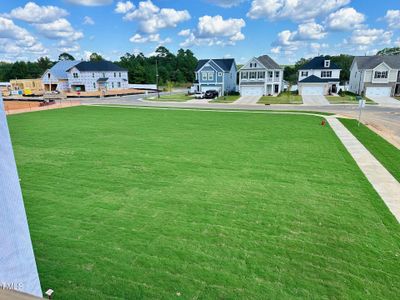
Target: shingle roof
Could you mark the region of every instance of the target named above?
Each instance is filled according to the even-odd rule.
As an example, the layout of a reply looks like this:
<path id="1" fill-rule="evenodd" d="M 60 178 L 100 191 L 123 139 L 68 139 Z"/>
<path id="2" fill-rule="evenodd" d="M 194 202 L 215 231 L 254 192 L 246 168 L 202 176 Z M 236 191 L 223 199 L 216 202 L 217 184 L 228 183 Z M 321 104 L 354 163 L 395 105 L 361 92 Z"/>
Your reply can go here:
<path id="1" fill-rule="evenodd" d="M 63 61 L 60 61 L 55 64 L 50 70 L 50 73 L 55 77 L 58 79 L 66 79 L 68 78 L 67 74 L 67 70 L 80 63 L 80 61 L 76 61 L 67 60 Z"/>
<path id="2" fill-rule="evenodd" d="M 325 67 L 324 65 L 324 61 L 328 58 L 322 57 L 324 56 L 320 56 L 314 58 L 303 66 L 298 69 L 301 70 L 320 69 L 332 70 L 336 70 L 341 69 L 338 65 L 331 61 L 329 67 Z"/>
<path id="3" fill-rule="evenodd" d="M 359 69 L 372 69 L 374 68 L 383 62 L 384 62 L 390 67 L 396 69 L 400 69 L 400 55 L 390 55 L 386 56 L 359 56 L 355 57 L 353 62 L 356 62 Z"/>
<path id="4" fill-rule="evenodd" d="M 223 71 L 228 72 L 231 70 L 232 66 L 235 62 L 235 60 L 233 59 L 211 59 L 214 62 L 220 67 Z M 195 72 L 199 71 L 210 59 L 203 59 L 204 60 L 199 60 Z"/>
<path id="5" fill-rule="evenodd" d="M 127 71 L 127 70 L 109 61 L 95 61 L 97 62 L 89 61 L 83 61 L 73 67 L 76 67 L 79 71 L 83 72 L 98 71 Z"/>
<path id="6" fill-rule="evenodd" d="M 314 75 L 312 75 L 298 82 L 301 83 L 318 83 L 335 82 L 339 82 L 339 79 L 329 78 L 321 78 Z"/>
<path id="7" fill-rule="evenodd" d="M 264 55 L 257 58 L 267 69 L 282 69 L 272 58 L 267 55 Z"/>

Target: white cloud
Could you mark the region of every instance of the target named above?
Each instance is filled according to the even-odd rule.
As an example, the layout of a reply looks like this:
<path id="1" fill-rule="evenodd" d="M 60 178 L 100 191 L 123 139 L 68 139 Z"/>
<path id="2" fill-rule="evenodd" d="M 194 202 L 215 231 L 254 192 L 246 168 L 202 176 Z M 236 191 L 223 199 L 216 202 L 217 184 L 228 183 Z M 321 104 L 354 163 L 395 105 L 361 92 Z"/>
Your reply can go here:
<path id="1" fill-rule="evenodd" d="M 10 56 L 15 57 L 19 56 L 19 55 L 28 53 L 31 54 L 44 54 L 47 52 L 41 43 L 29 32 L 24 28 L 18 26 L 11 20 L 0 16 L 0 52 L 5 53 Z"/>
<path id="2" fill-rule="evenodd" d="M 240 31 L 247 25 L 243 19 L 234 19 L 232 18 L 224 20 L 221 16 L 217 15 L 218 16 L 206 16 L 200 17 L 196 30 L 189 30 L 187 29 L 180 32 L 179 35 L 187 37 L 185 41 L 180 45 L 183 47 L 190 47 L 194 45 L 206 45 L 210 46 L 217 45 L 222 46 L 229 45 L 233 45 L 237 42 L 245 39 L 244 34 Z"/>
<path id="3" fill-rule="evenodd" d="M 112 0 L 67 0 L 67 2 L 78 5 L 89 6 L 99 6 L 111 4 L 114 1 Z"/>
<path id="4" fill-rule="evenodd" d="M 350 3 L 350 0 L 320 0 L 317 2 L 314 0 L 253 0 L 251 6 L 250 10 L 247 15 L 249 18 L 255 19 L 266 18 L 270 20 L 289 19 L 296 22 L 300 21 L 309 20 L 325 15 L 333 11 Z"/>
<path id="5" fill-rule="evenodd" d="M 89 16 L 85 16 L 84 19 L 83 24 L 88 25 L 93 25 L 95 24 L 94 20 L 90 17 Z"/>
<path id="6" fill-rule="evenodd" d="M 317 40 L 321 39 L 325 37 L 327 33 L 325 31 L 323 26 L 314 22 L 306 22 L 308 23 L 300 24 L 298 27 L 297 33 L 296 33 L 294 38 L 300 40 Z"/>
<path id="7" fill-rule="evenodd" d="M 133 43 L 143 43 L 154 42 L 159 44 L 163 44 L 170 43 L 172 40 L 169 38 L 165 38 L 167 39 L 163 40 L 160 38 L 160 34 L 151 34 L 146 36 L 142 36 L 142 35 L 138 33 L 136 34 L 130 38 L 130 41 Z"/>
<path id="8" fill-rule="evenodd" d="M 228 8 L 236 6 L 245 1 L 246 0 L 208 0 L 208 2 L 216 5 L 221 7 Z"/>
<path id="9" fill-rule="evenodd" d="M 68 20 L 61 18 L 50 23 L 38 24 L 34 25 L 38 32 L 44 36 L 50 39 L 64 39 L 70 41 L 76 41 L 83 38 L 83 33 L 74 29 Z"/>
<path id="10" fill-rule="evenodd" d="M 400 29 L 400 10 L 388 10 L 384 18 L 387 21 L 389 28 L 394 29 Z"/>
<path id="11" fill-rule="evenodd" d="M 190 29 L 184 29 L 186 30 L 182 30 L 177 34 L 180 36 L 182 36 L 186 37 L 190 35 L 191 31 Z"/>
<path id="12" fill-rule="evenodd" d="M 76 53 L 80 51 L 80 46 L 78 43 L 74 42 L 73 43 L 63 40 L 61 40 L 58 44 L 58 49 L 56 49 L 60 52 L 75 53 Z"/>
<path id="13" fill-rule="evenodd" d="M 321 44 L 315 42 L 310 44 L 309 41 L 322 40 L 327 34 L 323 26 L 312 21 L 313 22 L 307 22 L 299 25 L 296 31 L 285 30 L 279 33 L 276 40 L 272 43 L 272 47 L 271 52 L 275 54 L 284 53 L 288 55 L 291 55 L 303 48 L 307 48 L 312 49 L 316 47 Z"/>
<path id="14" fill-rule="evenodd" d="M 354 30 L 350 38 L 345 40 L 345 44 L 351 44 L 356 45 L 367 46 L 373 44 L 390 44 L 393 33 L 389 31 L 386 31 L 382 29 L 356 29 L 358 30 Z"/>
<path id="15" fill-rule="evenodd" d="M 115 10 L 114 10 L 116 13 L 125 14 L 134 9 L 135 7 L 135 5 L 130 1 L 122 2 L 124 1 L 119 1 L 116 6 Z"/>
<path id="16" fill-rule="evenodd" d="M 47 23 L 68 15 L 67 11 L 61 8 L 54 6 L 40 6 L 33 2 L 29 2 L 23 7 L 18 7 L 14 9 L 10 12 L 10 16 L 13 18 L 25 21 L 29 23 Z"/>
<path id="17" fill-rule="evenodd" d="M 344 31 L 351 30 L 360 26 L 365 20 L 365 16 L 361 13 L 357 12 L 354 8 L 349 7 L 343 8 L 337 11 L 330 14 L 327 18 L 325 22 L 327 27 L 332 30 Z"/>
<path id="18" fill-rule="evenodd" d="M 169 8 L 160 8 L 153 4 L 154 3 L 150 0 L 140 2 L 138 8 L 130 11 L 124 16 L 124 20 L 132 21 L 133 20 L 138 21 L 139 28 L 139 32 L 144 33 L 155 33 L 161 29 L 166 28 L 172 28 L 176 27 L 180 23 L 189 20 L 191 17 L 187 10 L 179 11 Z"/>

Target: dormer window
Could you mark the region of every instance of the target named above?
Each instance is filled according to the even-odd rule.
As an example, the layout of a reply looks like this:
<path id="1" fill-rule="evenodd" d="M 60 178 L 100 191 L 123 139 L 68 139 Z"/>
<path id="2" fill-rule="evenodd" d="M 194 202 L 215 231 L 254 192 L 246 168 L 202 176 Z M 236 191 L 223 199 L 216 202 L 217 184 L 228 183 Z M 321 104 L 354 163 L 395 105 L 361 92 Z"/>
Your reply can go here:
<path id="1" fill-rule="evenodd" d="M 307 77 L 308 75 L 308 71 L 301 71 L 301 76 L 303 77 Z"/>
<path id="2" fill-rule="evenodd" d="M 330 66 L 330 60 L 325 60 L 324 62 L 324 66 L 325 68 L 329 68 Z"/>
<path id="3" fill-rule="evenodd" d="M 250 62 L 250 68 L 254 67 L 253 66 L 252 62 L 251 64 Z"/>
<path id="4" fill-rule="evenodd" d="M 388 71 L 384 71 L 380 72 L 381 71 L 376 71 L 374 74 L 374 78 L 377 79 L 387 79 L 388 77 Z"/>

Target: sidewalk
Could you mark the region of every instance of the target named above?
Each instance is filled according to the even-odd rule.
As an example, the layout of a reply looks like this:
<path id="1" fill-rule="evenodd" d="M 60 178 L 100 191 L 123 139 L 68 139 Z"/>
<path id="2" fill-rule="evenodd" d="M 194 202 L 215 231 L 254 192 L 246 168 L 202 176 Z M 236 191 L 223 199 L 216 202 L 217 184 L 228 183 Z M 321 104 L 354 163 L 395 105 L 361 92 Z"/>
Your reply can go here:
<path id="1" fill-rule="evenodd" d="M 400 184 L 382 165 L 345 127 L 341 122 L 334 117 L 326 117 L 331 127 L 339 138 L 369 181 L 398 221 L 400 224 Z"/>

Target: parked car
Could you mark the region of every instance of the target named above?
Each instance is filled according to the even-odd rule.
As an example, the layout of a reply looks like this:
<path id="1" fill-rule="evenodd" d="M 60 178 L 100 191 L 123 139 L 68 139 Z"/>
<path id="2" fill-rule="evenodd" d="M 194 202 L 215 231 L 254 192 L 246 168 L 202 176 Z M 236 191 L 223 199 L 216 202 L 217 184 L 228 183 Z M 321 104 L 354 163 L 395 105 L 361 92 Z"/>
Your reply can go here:
<path id="1" fill-rule="evenodd" d="M 204 98 L 207 99 L 213 99 L 218 97 L 219 95 L 218 91 L 214 90 L 209 90 L 204 94 Z"/>
<path id="2" fill-rule="evenodd" d="M 198 99 L 204 99 L 204 93 L 202 92 L 196 92 L 195 94 L 195 98 Z"/>

